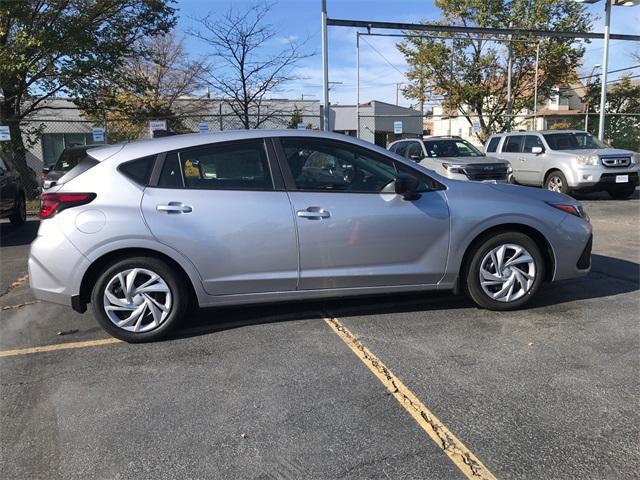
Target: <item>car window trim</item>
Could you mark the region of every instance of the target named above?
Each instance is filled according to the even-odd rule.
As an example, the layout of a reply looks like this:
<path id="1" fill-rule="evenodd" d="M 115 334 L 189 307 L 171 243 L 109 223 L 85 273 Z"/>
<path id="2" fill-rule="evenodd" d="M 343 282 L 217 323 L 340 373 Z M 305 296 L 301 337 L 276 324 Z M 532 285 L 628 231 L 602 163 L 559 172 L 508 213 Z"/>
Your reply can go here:
<path id="1" fill-rule="evenodd" d="M 412 167 L 385 155 L 370 151 L 358 145 L 333 139 L 310 137 L 292 136 L 284 136 L 272 137 L 273 142 L 277 157 L 278 163 L 282 171 L 287 192 L 331 193 L 349 194 L 382 195 L 382 192 L 349 191 L 339 190 L 315 189 L 301 189 L 297 187 L 291 171 L 286 159 L 284 149 L 280 140 L 283 139 L 296 139 L 321 141 L 337 145 L 345 145 L 360 151 L 378 156 L 382 156 L 392 163 L 397 176 L 398 172 L 398 165 L 401 164 L 415 174 L 420 181 L 420 176 L 427 178 L 438 187 L 428 190 L 428 192 L 445 190 L 446 186 L 434 178 Z"/>
<path id="2" fill-rule="evenodd" d="M 234 140 L 216 142 L 172 150 L 168 150 L 159 154 L 152 172 L 151 179 L 148 186 L 160 189 L 183 190 L 212 191 L 251 191 L 266 192 L 277 191 L 281 192 L 286 190 L 284 181 L 279 167 L 276 163 L 277 157 L 269 140 L 268 137 L 257 137 L 257 138 Z M 212 146 L 223 146 L 246 142 L 247 143 L 257 141 L 261 141 L 264 148 L 270 175 L 272 185 L 272 189 L 256 188 L 243 188 L 239 189 L 221 188 L 212 189 L 202 188 L 187 187 L 184 180 L 184 174 L 179 153 L 187 151 L 200 149 Z M 181 173 L 182 181 L 182 185 L 178 187 L 168 186 L 159 186 L 159 179 L 167 157 L 173 153 L 177 155 Z"/>

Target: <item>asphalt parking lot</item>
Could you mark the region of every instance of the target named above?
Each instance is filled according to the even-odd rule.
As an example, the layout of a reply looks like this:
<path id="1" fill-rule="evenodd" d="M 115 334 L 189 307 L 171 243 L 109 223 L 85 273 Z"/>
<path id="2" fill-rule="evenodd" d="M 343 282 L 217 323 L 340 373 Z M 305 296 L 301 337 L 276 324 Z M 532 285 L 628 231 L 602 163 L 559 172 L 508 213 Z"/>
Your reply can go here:
<path id="1" fill-rule="evenodd" d="M 66 308 L 34 301 L 25 276 L 28 245 L 38 229 L 36 219 L 17 229 L 1 223 L 0 348 L 1 417 L 0 470 L 5 479 L 156 479 L 235 478 L 284 479 L 307 478 L 463 478 L 447 443 L 434 441 L 425 425 L 436 417 L 486 469 L 485 478 L 565 478 L 612 479 L 637 478 L 640 462 L 640 196 L 637 192 L 630 201 L 612 201 L 605 194 L 581 197 L 595 229 L 593 267 L 589 277 L 545 286 L 528 310 L 501 313 L 479 310 L 463 298 L 448 294 L 408 295 L 200 311 L 171 341 L 140 345 L 109 341 L 90 314 L 79 315 Z M 371 358 L 421 403 L 421 414 L 414 415 L 403 389 L 392 391 L 371 371 Z M 349 331 L 368 355 L 356 355 L 342 334 Z"/>

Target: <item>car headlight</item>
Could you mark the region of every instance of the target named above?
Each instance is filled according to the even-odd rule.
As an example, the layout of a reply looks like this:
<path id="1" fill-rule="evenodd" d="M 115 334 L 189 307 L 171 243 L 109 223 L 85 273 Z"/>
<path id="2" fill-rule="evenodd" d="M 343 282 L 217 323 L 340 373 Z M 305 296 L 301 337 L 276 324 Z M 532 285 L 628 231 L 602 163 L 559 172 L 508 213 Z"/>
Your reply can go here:
<path id="1" fill-rule="evenodd" d="M 597 166 L 599 162 L 599 158 L 598 155 L 582 156 L 584 155 L 576 155 L 575 160 L 578 165 L 585 166 Z"/>
<path id="2" fill-rule="evenodd" d="M 631 157 L 631 165 L 640 163 L 640 153 L 634 153 Z"/>
<path id="3" fill-rule="evenodd" d="M 464 167 L 463 165 L 456 164 L 442 163 L 442 166 L 450 173 L 454 173 L 465 174 Z"/>
<path id="4" fill-rule="evenodd" d="M 565 212 L 583 219 L 588 222 L 591 220 L 581 204 L 577 202 L 545 202 L 550 206 Z"/>

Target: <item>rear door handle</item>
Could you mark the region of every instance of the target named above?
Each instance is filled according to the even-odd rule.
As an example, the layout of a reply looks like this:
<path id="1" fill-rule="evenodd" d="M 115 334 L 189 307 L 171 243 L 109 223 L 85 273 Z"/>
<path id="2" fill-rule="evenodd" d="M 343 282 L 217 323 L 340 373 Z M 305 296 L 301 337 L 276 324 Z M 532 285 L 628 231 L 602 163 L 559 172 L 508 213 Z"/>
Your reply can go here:
<path id="1" fill-rule="evenodd" d="M 160 212 L 164 212 L 169 214 L 188 213 L 192 212 L 192 207 L 184 204 L 180 202 L 170 202 L 167 204 L 161 204 L 157 205 L 156 209 Z"/>
<path id="2" fill-rule="evenodd" d="M 301 218 L 305 218 L 313 220 L 321 219 L 330 218 L 330 212 L 327 211 L 320 207 L 309 207 L 305 210 L 299 210 L 296 212 L 297 216 Z"/>

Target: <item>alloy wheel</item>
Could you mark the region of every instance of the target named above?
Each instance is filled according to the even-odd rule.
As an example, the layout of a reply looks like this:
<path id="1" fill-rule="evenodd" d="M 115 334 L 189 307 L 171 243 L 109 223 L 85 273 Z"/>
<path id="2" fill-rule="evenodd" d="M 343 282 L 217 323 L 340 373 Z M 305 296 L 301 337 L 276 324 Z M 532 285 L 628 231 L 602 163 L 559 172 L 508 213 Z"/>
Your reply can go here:
<path id="1" fill-rule="evenodd" d="M 113 324 L 124 330 L 137 333 L 149 331 L 158 327 L 166 320 L 170 313 L 172 305 L 172 294 L 166 282 L 156 273 L 150 270 L 142 268 L 132 268 L 117 273 L 108 282 L 104 292 L 104 310 L 107 316 Z"/>
<path id="2" fill-rule="evenodd" d="M 561 193 L 563 189 L 563 182 L 561 178 L 557 176 L 553 176 L 549 179 L 548 184 L 548 189 L 555 192 L 559 192 Z"/>
<path id="3" fill-rule="evenodd" d="M 523 297 L 532 287 L 536 278 L 536 267 L 532 255 L 522 246 L 515 244 L 504 244 L 490 250 L 481 261 L 479 274 L 482 290 L 493 300 L 506 303 L 513 302 Z"/>

